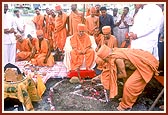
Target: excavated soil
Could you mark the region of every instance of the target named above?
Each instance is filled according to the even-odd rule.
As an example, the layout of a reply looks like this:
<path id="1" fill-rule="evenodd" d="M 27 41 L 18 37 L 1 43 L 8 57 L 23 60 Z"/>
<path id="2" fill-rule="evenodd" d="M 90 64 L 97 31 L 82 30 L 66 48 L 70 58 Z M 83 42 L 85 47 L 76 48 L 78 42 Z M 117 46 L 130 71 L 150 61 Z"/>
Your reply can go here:
<path id="1" fill-rule="evenodd" d="M 119 100 L 122 96 L 123 82 L 121 81 L 118 82 L 118 94 L 114 99 L 106 100 L 107 99 L 103 88 L 100 83 L 94 84 L 92 84 L 90 80 L 85 80 L 82 84 L 80 83 L 73 84 L 68 81 L 70 80 L 66 78 L 64 79 L 55 79 L 51 78 L 47 81 L 46 85 L 47 89 L 43 96 L 43 100 L 42 101 L 37 103 L 33 103 L 36 112 L 37 111 L 66 111 L 113 111 L 117 111 L 116 107 L 118 106 L 119 102 Z M 138 98 L 132 109 L 128 111 L 148 111 L 148 110 L 162 89 L 163 87 L 161 84 L 154 79 L 152 79 L 147 85 L 145 88 L 143 92 Z M 153 109 L 153 111 L 165 111 L 163 110 L 158 107 L 164 104 L 164 96 L 162 96 L 159 100 L 156 105 Z M 108 91 L 107 94 L 108 96 Z"/>

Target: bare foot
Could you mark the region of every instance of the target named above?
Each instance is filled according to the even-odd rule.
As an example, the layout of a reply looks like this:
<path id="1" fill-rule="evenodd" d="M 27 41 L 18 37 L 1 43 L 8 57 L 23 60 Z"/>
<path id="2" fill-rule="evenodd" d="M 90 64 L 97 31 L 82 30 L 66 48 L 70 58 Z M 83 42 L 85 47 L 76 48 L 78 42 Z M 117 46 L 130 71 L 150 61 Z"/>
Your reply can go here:
<path id="1" fill-rule="evenodd" d="M 119 106 L 117 108 L 118 111 L 124 111 L 126 109 L 124 109 Z"/>
<path id="2" fill-rule="evenodd" d="M 118 111 L 131 111 L 131 108 L 129 108 L 125 109 L 119 106 L 117 108 Z"/>
<path id="3" fill-rule="evenodd" d="M 123 99 L 121 98 L 117 99 L 120 101 Z"/>

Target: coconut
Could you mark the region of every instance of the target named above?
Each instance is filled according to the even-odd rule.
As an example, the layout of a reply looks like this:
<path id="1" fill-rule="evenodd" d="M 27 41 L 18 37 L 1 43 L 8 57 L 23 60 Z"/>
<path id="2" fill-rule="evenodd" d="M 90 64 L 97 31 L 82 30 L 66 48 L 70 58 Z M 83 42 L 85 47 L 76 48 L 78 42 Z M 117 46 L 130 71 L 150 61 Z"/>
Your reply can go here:
<path id="1" fill-rule="evenodd" d="M 41 73 L 43 74 L 41 75 L 46 76 L 47 72 L 45 71 Z"/>

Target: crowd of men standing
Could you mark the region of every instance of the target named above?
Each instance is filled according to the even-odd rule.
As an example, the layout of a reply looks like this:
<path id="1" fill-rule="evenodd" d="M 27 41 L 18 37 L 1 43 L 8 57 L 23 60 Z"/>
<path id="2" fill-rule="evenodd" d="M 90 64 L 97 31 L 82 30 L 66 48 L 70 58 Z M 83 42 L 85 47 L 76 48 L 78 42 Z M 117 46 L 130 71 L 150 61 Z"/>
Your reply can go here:
<path id="1" fill-rule="evenodd" d="M 35 27 L 37 36 L 25 35 L 25 26 L 24 21 L 22 21 L 18 11 L 15 11 L 16 18 L 13 17 L 7 12 L 8 8 L 8 4 L 4 4 L 4 34 L 3 38 L 4 54 L 4 64 L 10 63 L 15 64 L 15 61 L 20 61 L 25 60 L 30 61 L 33 65 L 40 66 L 54 66 L 54 59 L 52 55 L 51 56 L 51 51 L 56 51 L 58 48 L 61 52 L 65 52 L 64 48 L 67 38 L 67 37 L 71 37 L 70 42 L 71 47 L 72 45 L 72 51 L 70 52 L 71 60 L 70 59 L 71 66 L 71 70 L 78 70 L 85 60 L 86 69 L 91 69 L 92 62 L 96 60 L 97 66 L 98 69 L 103 70 L 104 62 L 99 58 L 95 57 L 96 52 L 101 48 L 101 46 L 105 45 L 112 49 L 115 48 L 120 48 L 141 49 L 153 55 L 155 62 L 160 61 L 159 71 L 164 71 L 164 46 L 164 24 L 163 5 L 149 4 L 135 4 L 135 12 L 132 18 L 129 14 L 129 7 L 124 7 L 122 14 L 118 14 L 118 9 L 116 8 L 113 9 L 113 15 L 107 13 L 106 7 L 97 4 L 89 8 L 84 12 L 79 11 L 76 4 L 71 4 L 71 12 L 68 16 L 62 9 L 60 5 L 56 5 L 54 9 L 46 8 L 46 15 L 41 14 L 39 7 L 34 9 L 36 14 L 33 18 L 32 21 Z M 92 47 L 92 43 L 89 36 L 93 36 L 97 46 L 95 50 Z M 131 107 L 135 102 L 129 102 L 129 107 L 123 106 L 119 110 Z M 132 50 L 128 51 L 122 51 L 125 52 L 135 52 Z M 147 83 L 142 83 L 144 87 Z M 16 52 L 16 49 L 20 51 Z M 158 47 L 158 42 L 159 44 L 159 50 Z M 140 52 L 142 51 L 136 50 Z M 142 87 L 139 89 L 143 89 Z"/>
<path id="2" fill-rule="evenodd" d="M 77 26 L 81 23 L 85 24 L 86 28 L 85 32 L 90 36 L 94 36 L 96 42 L 99 48 L 100 46 L 100 42 L 103 34 L 101 29 L 105 26 L 110 26 L 111 30 L 110 34 L 116 39 L 117 43 L 117 47 L 129 47 L 133 48 L 146 50 L 152 53 L 159 61 L 158 51 L 158 37 L 163 36 L 164 31 L 158 32 L 164 28 L 163 23 L 163 14 L 160 13 L 162 7 L 163 12 L 163 5 L 138 4 L 135 4 L 135 14 L 131 17 L 129 14 L 129 7 L 124 7 L 121 16 L 118 12 L 118 9 L 116 8 L 113 9 L 113 15 L 107 13 L 106 7 L 102 6 L 102 7 L 98 4 L 95 5 L 86 9 L 86 13 L 79 11 L 76 4 L 71 4 L 71 12 L 68 16 L 62 9 L 60 5 L 56 5 L 54 9 L 46 8 L 46 14 L 42 15 L 39 8 L 35 8 L 36 15 L 33 17 L 32 21 L 34 24 L 36 31 L 41 30 L 43 31 L 43 38 L 47 39 L 49 46 L 50 51 L 58 49 L 64 52 L 64 47 L 66 40 L 67 36 L 71 36 L 78 31 Z M 17 59 L 16 48 L 17 50 L 16 43 L 20 41 L 16 39 L 19 34 L 23 38 L 29 38 L 25 34 L 25 23 L 20 14 L 19 10 L 14 10 L 15 18 L 8 14 L 8 4 L 4 4 L 4 37 L 3 41 L 4 45 L 4 64 L 11 63 L 15 63 Z M 18 57 L 22 60 L 28 59 L 33 56 L 30 54 L 23 58 Z M 155 12 L 152 10 L 156 10 L 155 15 L 157 12 L 157 17 L 153 16 L 150 12 Z M 28 50 L 33 52 L 33 45 Z M 159 50 L 159 52 L 163 52 L 163 48 Z M 131 38 L 130 40 L 128 37 L 128 33 Z M 161 55 L 160 60 L 164 57 Z M 36 43 L 28 42 L 32 44 L 31 45 Z M 159 44 L 161 41 L 159 38 Z M 36 35 L 32 37 L 37 37 Z"/>

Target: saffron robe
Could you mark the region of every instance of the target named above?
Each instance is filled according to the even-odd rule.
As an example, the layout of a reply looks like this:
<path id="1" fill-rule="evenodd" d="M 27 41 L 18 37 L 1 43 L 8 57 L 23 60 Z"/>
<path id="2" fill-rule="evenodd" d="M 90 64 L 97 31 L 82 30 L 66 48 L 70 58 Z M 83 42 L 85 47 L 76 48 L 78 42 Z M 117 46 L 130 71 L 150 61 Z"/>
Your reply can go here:
<path id="1" fill-rule="evenodd" d="M 71 65 L 70 63 L 71 67 L 71 70 L 75 70 L 79 68 L 81 68 L 79 67 L 83 64 L 84 58 L 85 56 L 85 62 L 86 68 L 91 68 L 91 66 L 94 61 L 95 56 L 95 52 L 91 46 L 92 46 L 90 38 L 88 34 L 84 33 L 84 35 L 83 36 L 79 36 L 79 35 L 80 34 L 76 33 L 71 37 L 70 41 L 72 48 L 71 53 L 70 51 L 71 59 L 71 63 L 70 61 Z M 85 52 L 85 54 L 81 54 L 78 52 Z"/>

